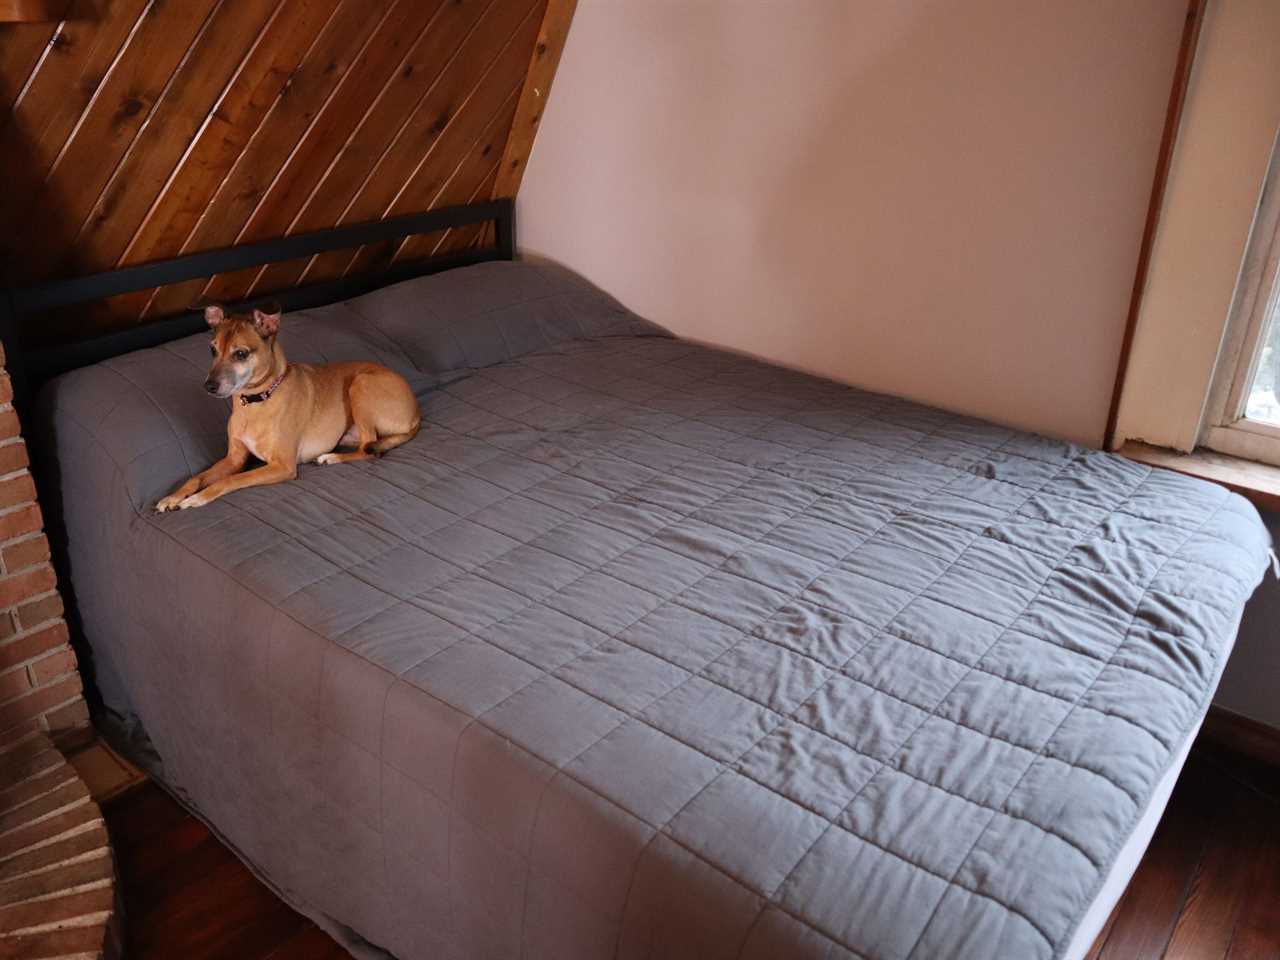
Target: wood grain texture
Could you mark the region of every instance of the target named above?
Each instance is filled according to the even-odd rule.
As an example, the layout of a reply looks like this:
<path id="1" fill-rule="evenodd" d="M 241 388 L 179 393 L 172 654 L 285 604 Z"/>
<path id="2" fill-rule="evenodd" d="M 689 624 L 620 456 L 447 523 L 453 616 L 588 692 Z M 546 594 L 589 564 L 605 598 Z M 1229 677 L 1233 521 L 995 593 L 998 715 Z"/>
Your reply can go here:
<path id="1" fill-rule="evenodd" d="M 565 43 L 578 0 L 548 0 L 507 142 L 501 158 L 499 173 L 494 186 L 493 197 L 515 196 L 521 182 Z"/>
<path id="2" fill-rule="evenodd" d="M 1278 771 L 1257 766 L 1201 737 L 1192 751 L 1147 852 L 1127 890 L 1089 954 L 1089 960 L 1190 960 L 1275 960 L 1280 957 L 1280 924 L 1275 907 L 1280 890 L 1280 794 L 1273 789 Z"/>
<path id="3" fill-rule="evenodd" d="M 548 88 L 574 6 L 561 0 L 68 0 L 60 22 L 12 24 L 0 28 L 0 158 L 8 202 L 0 206 L 0 265 L 6 282 L 25 284 L 466 201 L 504 190 L 497 160 L 513 152 L 526 156 L 536 122 L 524 124 L 518 149 L 508 142 L 531 89 Z M 471 230 L 263 268 L 124 296 L 36 324 L 35 343 L 117 329 L 186 310 L 204 298 L 233 299 L 398 260 L 481 242 L 483 231 Z"/>
<path id="4" fill-rule="evenodd" d="M 1182 114 L 1190 82 L 1197 47 L 1209 0 L 1188 0 L 1178 58 L 1176 63 L 1152 185 L 1126 321 L 1117 362 L 1103 444 L 1103 449 L 1112 449 L 1119 414 L 1120 402 L 1158 228 Z"/>
<path id="5" fill-rule="evenodd" d="M 1134 460 L 1218 483 L 1246 497 L 1262 510 L 1280 511 L 1280 467 L 1259 463 L 1206 450 L 1200 450 L 1187 454 L 1130 440 L 1119 449 L 1120 454 Z"/>
<path id="6" fill-rule="evenodd" d="M 0 0 L 0 23 L 20 23 L 54 21 L 60 19 L 65 3 L 60 0 Z"/>

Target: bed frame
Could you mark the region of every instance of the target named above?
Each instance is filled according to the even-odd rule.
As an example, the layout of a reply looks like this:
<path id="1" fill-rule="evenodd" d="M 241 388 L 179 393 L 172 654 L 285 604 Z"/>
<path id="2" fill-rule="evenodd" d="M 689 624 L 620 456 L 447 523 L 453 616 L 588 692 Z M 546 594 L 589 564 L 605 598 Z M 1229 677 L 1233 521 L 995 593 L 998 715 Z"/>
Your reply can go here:
<path id="1" fill-rule="evenodd" d="M 0 296 L 0 334 L 7 352 L 6 365 L 13 382 L 15 405 L 24 414 L 40 384 L 61 373 L 140 349 L 155 346 L 205 330 L 206 324 L 200 311 L 151 322 L 126 330 L 31 351 L 24 350 L 24 332 L 46 311 L 167 285 L 300 258 L 454 228 L 490 223 L 495 226 L 496 245 L 423 260 L 391 265 L 386 269 L 275 291 L 229 304 L 238 311 L 273 300 L 289 311 L 337 302 L 399 281 L 481 262 L 515 259 L 514 201 L 506 198 L 486 202 L 447 207 L 416 214 L 344 226 L 172 258 L 23 288 L 10 288 Z"/>

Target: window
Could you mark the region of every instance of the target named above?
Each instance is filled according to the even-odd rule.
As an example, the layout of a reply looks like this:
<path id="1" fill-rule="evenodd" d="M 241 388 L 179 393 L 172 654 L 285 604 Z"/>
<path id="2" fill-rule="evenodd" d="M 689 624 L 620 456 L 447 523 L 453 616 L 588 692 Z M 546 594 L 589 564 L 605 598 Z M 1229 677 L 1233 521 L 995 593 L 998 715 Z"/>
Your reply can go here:
<path id="1" fill-rule="evenodd" d="M 1238 284 L 1231 315 L 1206 412 L 1205 428 L 1201 432 L 1201 444 L 1219 452 L 1280 465 L 1280 196 L 1280 151 L 1273 150 L 1271 165 Z"/>

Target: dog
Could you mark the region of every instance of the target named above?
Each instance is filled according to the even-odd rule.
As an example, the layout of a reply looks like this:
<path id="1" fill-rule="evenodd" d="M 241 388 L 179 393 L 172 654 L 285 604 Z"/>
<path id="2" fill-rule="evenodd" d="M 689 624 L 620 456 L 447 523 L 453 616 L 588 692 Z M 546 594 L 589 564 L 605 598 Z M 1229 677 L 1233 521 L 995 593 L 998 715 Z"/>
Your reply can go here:
<path id="1" fill-rule="evenodd" d="M 289 364 L 278 339 L 281 311 L 255 309 L 250 316 L 229 316 L 220 305 L 204 309 L 205 320 L 213 332 L 211 346 L 213 362 L 203 388 L 215 397 L 232 398 L 227 455 L 206 470 L 192 477 L 155 505 L 158 512 L 201 507 L 232 491 L 294 479 L 299 463 L 337 464 L 377 457 L 413 439 L 422 421 L 417 402 L 405 378 L 385 367 L 368 361 L 319 365 Z M 250 454 L 265 465 L 244 472 Z M 355 449 L 336 452 L 340 446 L 353 444 Z"/>

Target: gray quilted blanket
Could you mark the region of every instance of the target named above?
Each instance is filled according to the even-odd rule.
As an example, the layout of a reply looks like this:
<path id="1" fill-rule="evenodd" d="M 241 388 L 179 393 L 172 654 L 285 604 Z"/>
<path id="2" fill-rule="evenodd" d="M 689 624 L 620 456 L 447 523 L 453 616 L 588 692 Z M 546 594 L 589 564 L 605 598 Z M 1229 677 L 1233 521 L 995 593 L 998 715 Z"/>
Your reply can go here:
<path id="1" fill-rule="evenodd" d="M 1264 569 L 1269 539 L 1250 504 L 1223 489 L 1082 448 L 828 382 L 668 337 L 574 277 L 549 267 L 498 263 L 419 281 L 285 321 L 284 344 L 294 359 L 378 358 L 404 372 L 421 395 L 428 430 L 380 462 L 305 468 L 291 484 L 239 492 L 200 510 L 154 516 L 154 499 L 221 453 L 226 405 L 203 395 L 204 336 L 64 376 L 45 395 L 64 496 L 74 589 L 107 705 L 142 722 L 164 762 L 164 776 L 291 900 L 327 920 L 362 951 L 408 958 L 1047 958 L 1060 956 L 1161 776 L 1204 712 L 1233 622 Z"/>

